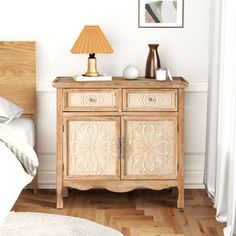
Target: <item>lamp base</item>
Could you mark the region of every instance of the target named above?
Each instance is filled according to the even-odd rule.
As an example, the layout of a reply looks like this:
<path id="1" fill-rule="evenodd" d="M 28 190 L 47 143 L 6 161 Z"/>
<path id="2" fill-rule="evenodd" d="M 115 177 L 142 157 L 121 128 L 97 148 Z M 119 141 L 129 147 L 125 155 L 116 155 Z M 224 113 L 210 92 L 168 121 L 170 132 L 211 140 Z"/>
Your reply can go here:
<path id="1" fill-rule="evenodd" d="M 86 73 L 83 75 L 87 76 L 94 77 L 101 75 L 97 72 L 96 59 L 97 58 L 88 58 L 88 69 Z"/>
<path id="2" fill-rule="evenodd" d="M 99 73 L 87 72 L 84 74 L 83 75 L 83 76 L 94 77 L 101 75 Z"/>

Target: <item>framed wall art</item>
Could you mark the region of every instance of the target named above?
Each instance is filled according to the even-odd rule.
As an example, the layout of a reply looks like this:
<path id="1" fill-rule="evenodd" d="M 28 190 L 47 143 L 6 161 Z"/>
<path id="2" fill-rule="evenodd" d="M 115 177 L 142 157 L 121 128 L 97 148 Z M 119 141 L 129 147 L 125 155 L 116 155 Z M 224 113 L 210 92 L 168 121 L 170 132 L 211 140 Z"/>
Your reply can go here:
<path id="1" fill-rule="evenodd" d="M 150 27 L 166 28 L 170 27 L 175 28 L 183 28 L 184 0 L 139 0 L 139 27 L 142 28 L 152 28 Z"/>

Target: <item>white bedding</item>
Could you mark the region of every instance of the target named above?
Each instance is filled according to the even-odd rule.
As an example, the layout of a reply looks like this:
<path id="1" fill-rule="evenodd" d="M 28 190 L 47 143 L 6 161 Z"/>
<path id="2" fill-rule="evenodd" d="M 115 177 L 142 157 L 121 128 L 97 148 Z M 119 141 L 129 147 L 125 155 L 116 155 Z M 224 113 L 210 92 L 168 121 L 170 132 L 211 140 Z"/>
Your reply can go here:
<path id="1" fill-rule="evenodd" d="M 18 213 L 11 212 L 7 218 L 3 225 L 0 229 L 0 236 L 62 236 L 125 236 L 116 230 L 94 222 L 88 220 L 75 217 L 51 214 L 40 213 L 26 212 L 16 212 Z"/>
<path id="2" fill-rule="evenodd" d="M 34 147 L 35 143 L 35 127 L 33 122 L 31 119 L 23 118 L 15 118 L 8 126 L 13 129 L 16 134 L 17 134 L 21 140 L 26 142 L 27 143 L 32 147 Z"/>
<path id="3" fill-rule="evenodd" d="M 9 213 L 11 209 L 18 197 L 23 188 L 32 181 L 32 176 L 26 173 L 20 162 L 9 148 L 0 140 L 0 228 L 5 218 Z M 38 160 L 33 148 L 15 134 L 14 130 L 10 128 L 6 125 L 0 125 L 0 138 L 3 140 L 8 142 L 21 151 L 28 157 L 38 163 Z"/>
<path id="4" fill-rule="evenodd" d="M 0 159 L 1 157 L 0 166 L 0 221 L 0 227 L 3 222 L 5 218 L 9 213 L 11 209 L 18 197 L 23 188 L 29 183 L 31 182 L 33 177 L 26 173 L 24 169 L 21 164 L 12 152 L 1 142 L 0 143 Z"/>

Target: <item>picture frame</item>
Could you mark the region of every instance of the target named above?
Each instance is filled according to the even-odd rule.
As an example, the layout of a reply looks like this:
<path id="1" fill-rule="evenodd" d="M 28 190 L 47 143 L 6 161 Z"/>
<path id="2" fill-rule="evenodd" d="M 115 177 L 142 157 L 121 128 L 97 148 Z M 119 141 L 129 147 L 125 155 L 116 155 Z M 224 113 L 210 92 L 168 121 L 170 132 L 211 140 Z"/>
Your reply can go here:
<path id="1" fill-rule="evenodd" d="M 139 0 L 139 20 L 138 18 L 139 24 L 139 28 L 183 28 L 184 22 L 184 0 Z"/>

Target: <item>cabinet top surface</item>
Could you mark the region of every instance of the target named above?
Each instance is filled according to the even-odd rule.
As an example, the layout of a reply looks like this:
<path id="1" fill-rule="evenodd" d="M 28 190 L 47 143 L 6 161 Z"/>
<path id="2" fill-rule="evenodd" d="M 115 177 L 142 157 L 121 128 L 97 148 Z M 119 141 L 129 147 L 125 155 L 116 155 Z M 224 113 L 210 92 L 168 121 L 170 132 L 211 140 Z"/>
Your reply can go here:
<path id="1" fill-rule="evenodd" d="M 184 88 L 188 86 L 188 82 L 184 79 L 181 77 L 173 77 L 173 81 L 170 80 L 162 81 L 161 82 L 154 79 L 139 78 L 136 80 L 127 80 L 122 77 L 112 77 L 112 81 L 94 81 L 78 82 L 74 81 L 73 77 L 57 77 L 52 83 L 53 87 L 58 88 L 90 88 Z"/>

